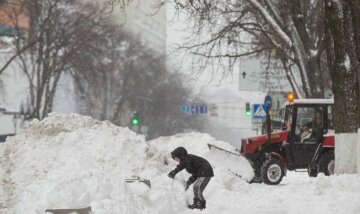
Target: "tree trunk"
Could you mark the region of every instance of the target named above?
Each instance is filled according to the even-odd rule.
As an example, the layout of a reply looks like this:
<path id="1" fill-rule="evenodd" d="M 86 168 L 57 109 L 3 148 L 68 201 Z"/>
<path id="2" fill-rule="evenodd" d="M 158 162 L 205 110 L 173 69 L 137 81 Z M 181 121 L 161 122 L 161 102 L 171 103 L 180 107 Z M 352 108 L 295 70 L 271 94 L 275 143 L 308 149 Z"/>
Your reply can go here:
<path id="1" fill-rule="evenodd" d="M 324 98 L 324 90 L 323 83 L 321 80 L 322 74 L 321 76 L 320 62 L 319 58 L 316 56 L 311 56 L 311 53 L 310 53 L 307 61 L 308 67 L 308 74 L 311 87 L 311 90 L 312 98 Z"/>
<path id="2" fill-rule="evenodd" d="M 342 6 L 335 1 L 327 0 L 326 9 L 326 16 L 331 34 L 333 38 L 334 56 L 333 70 L 331 72 L 333 83 L 333 90 L 335 101 L 335 109 L 336 111 L 334 120 L 335 124 L 336 133 L 353 133 L 357 131 L 357 101 L 356 90 L 357 88 L 356 83 L 357 83 L 354 72 L 350 68 L 350 66 L 346 66 L 349 62 L 349 57 L 347 52 L 344 31 L 343 19 Z"/>
<path id="3" fill-rule="evenodd" d="M 358 0 L 347 0 L 349 3 L 351 11 L 353 29 L 354 31 L 354 38 L 356 50 L 357 58 L 360 63 L 360 1 Z M 358 76 L 359 77 L 360 79 L 360 76 Z"/>
<path id="4" fill-rule="evenodd" d="M 360 111 L 360 1 L 358 0 L 348 0 L 348 2 L 350 6 L 352 22 L 353 36 L 354 34 L 353 38 L 355 46 L 355 52 L 357 60 L 358 65 L 357 74 L 358 88 L 359 88 L 357 96 L 358 106 L 358 107 Z M 358 126 L 360 129 L 360 112 L 359 110 L 358 113 Z"/>
<path id="5" fill-rule="evenodd" d="M 334 121 L 336 133 L 335 162 L 335 173 L 356 173 L 357 147 L 357 138 L 358 118 L 357 120 L 358 111 L 357 100 L 358 86 L 355 72 L 350 65 L 349 53 L 347 52 L 346 37 L 347 29 L 345 29 L 346 19 L 343 13 L 343 5 L 339 1 L 331 0 L 327 0 L 325 6 L 325 10 L 327 22 L 332 38 L 333 44 L 333 61 L 331 74 L 333 83 L 333 90 L 335 102 L 335 110 Z M 331 62 L 332 58 L 327 60 Z"/>
<path id="6" fill-rule="evenodd" d="M 353 81 L 357 81 L 354 84 L 354 92 L 356 97 L 357 103 L 357 113 L 356 117 L 357 123 L 357 127 L 360 127 L 360 71 L 360 63 L 359 58 L 357 52 L 358 51 L 356 38 L 356 34 L 359 33 L 360 29 L 359 28 L 360 26 L 355 24 L 354 21 L 360 21 L 360 20 L 358 20 L 352 19 L 353 15 L 354 14 L 351 14 L 357 11 L 351 8 L 351 3 L 350 5 L 348 0 L 343 2 L 344 24 L 344 31 L 347 51 L 350 61 L 352 73 L 354 74 Z M 358 29 L 354 29 L 355 26 Z M 360 12 L 360 9 L 359 11 L 356 12 Z"/>
<path id="7" fill-rule="evenodd" d="M 297 34 L 296 36 L 293 32 L 293 40 L 299 37 L 302 43 L 298 42 L 302 47 L 304 51 L 304 57 L 298 60 L 302 60 L 306 69 L 305 71 L 307 74 L 310 87 L 310 93 L 306 96 L 314 98 L 324 98 L 324 90 L 323 85 L 321 80 L 320 82 L 321 76 L 320 61 L 317 55 L 312 53 L 316 50 L 314 43 L 311 39 L 309 33 L 306 29 L 306 23 L 305 19 L 307 18 L 306 7 L 304 7 L 304 2 L 301 0 L 294 0 L 289 2 L 291 5 L 292 21 L 293 19 Z M 293 43 L 296 45 L 296 42 Z"/>
<path id="8" fill-rule="evenodd" d="M 102 74 L 102 86 L 104 86 L 100 89 L 98 90 L 102 90 L 102 93 L 99 93 L 103 96 L 101 112 L 100 116 L 100 120 L 102 120 L 102 121 L 107 119 L 108 111 L 108 91 L 110 90 L 109 87 L 108 83 L 108 79 L 107 75 L 105 71 L 102 71 L 101 76 Z"/>

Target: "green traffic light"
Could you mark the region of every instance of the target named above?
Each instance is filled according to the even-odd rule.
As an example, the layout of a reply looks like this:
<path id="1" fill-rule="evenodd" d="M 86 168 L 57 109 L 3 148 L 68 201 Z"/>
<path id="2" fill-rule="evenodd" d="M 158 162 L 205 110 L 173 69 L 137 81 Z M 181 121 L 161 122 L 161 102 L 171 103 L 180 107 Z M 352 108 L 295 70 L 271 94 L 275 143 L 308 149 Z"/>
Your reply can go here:
<path id="1" fill-rule="evenodd" d="M 132 118 L 132 125 L 139 125 L 139 121 L 140 122 L 138 118 L 137 117 L 133 117 L 135 118 Z"/>
<path id="2" fill-rule="evenodd" d="M 245 115 L 248 117 L 252 116 L 251 115 L 250 103 L 248 101 L 245 105 Z"/>

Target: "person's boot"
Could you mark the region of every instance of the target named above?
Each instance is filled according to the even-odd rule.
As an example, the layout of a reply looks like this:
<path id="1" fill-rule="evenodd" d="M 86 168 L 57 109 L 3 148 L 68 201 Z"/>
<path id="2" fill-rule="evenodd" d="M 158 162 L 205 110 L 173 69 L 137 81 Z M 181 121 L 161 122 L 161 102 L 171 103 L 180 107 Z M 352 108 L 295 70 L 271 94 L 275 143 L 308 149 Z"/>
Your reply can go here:
<path id="1" fill-rule="evenodd" d="M 193 209 L 203 209 L 202 206 L 203 205 L 201 201 L 197 199 L 194 199 L 194 203 L 192 205 L 188 205 L 188 208 Z"/>
<path id="2" fill-rule="evenodd" d="M 202 208 L 200 209 L 205 209 L 206 207 L 206 200 L 202 201 L 201 202 L 201 206 Z"/>

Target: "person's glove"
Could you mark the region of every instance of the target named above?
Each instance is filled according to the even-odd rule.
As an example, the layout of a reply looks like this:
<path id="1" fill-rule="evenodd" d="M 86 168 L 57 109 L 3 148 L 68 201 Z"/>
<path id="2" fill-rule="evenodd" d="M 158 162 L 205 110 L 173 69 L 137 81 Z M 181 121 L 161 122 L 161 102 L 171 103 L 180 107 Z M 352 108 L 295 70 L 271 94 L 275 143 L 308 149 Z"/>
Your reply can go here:
<path id="1" fill-rule="evenodd" d="M 186 186 L 185 190 L 186 192 L 189 187 L 190 187 L 191 183 L 189 180 L 186 182 Z"/>
<path id="2" fill-rule="evenodd" d="M 174 170 L 172 171 L 169 173 L 168 172 L 168 177 L 173 179 L 175 177 L 176 173 Z"/>

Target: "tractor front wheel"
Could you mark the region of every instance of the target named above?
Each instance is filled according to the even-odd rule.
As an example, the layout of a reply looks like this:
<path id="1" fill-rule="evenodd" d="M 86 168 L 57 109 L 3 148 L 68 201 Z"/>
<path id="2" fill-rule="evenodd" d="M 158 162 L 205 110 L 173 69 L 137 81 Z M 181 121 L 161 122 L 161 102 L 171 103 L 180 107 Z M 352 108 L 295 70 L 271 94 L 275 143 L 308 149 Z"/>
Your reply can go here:
<path id="1" fill-rule="evenodd" d="M 261 168 L 261 174 L 263 182 L 270 185 L 276 185 L 280 183 L 284 175 L 284 171 L 282 166 L 279 160 L 275 158 L 269 158 L 271 159 L 267 159 L 263 164 Z"/>

